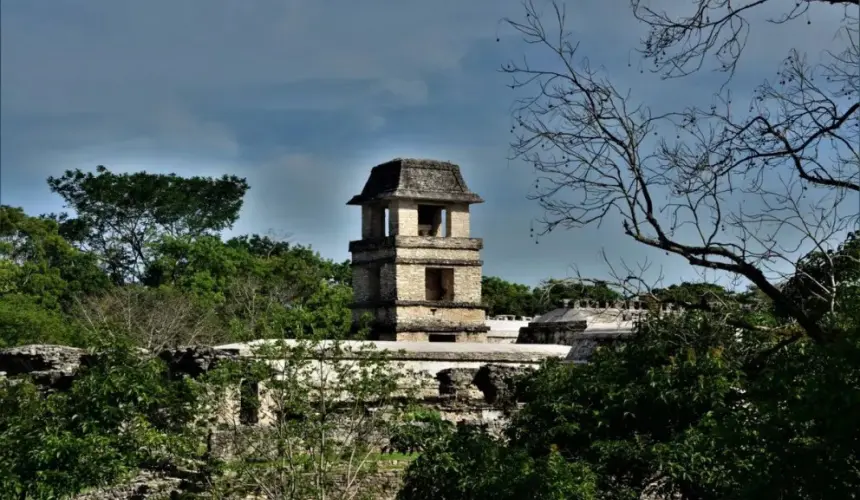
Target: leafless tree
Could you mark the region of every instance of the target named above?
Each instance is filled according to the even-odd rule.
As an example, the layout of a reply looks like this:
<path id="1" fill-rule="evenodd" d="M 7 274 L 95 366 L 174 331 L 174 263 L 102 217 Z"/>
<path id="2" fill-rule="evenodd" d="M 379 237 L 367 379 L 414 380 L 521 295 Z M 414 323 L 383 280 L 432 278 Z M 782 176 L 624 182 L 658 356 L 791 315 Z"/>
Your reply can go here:
<path id="1" fill-rule="evenodd" d="M 845 13 L 833 29 L 844 43 L 842 49 L 811 58 L 800 49 L 790 49 L 779 70 L 778 81 L 759 84 L 749 105 L 733 102 L 727 85 L 717 88 L 713 105 L 657 113 L 612 83 L 607 74 L 579 55 L 579 47 L 566 30 L 565 6 L 552 2 L 553 23 L 549 29 L 534 4 L 528 1 L 524 21 L 504 20 L 531 44 L 551 55 L 551 62 L 533 66 L 527 60 L 502 66 L 513 79 L 512 87 L 526 92 L 530 96 L 517 101 L 513 111 L 514 125 L 513 157 L 532 163 L 539 175 L 535 196 L 544 210 L 543 232 L 598 224 L 619 219 L 622 232 L 638 243 L 683 257 L 690 265 L 747 279 L 790 315 L 805 334 L 820 343 L 827 337 L 821 325 L 781 291 L 780 283 L 795 272 L 797 260 L 806 252 L 832 249 L 860 222 L 860 42 L 857 1 L 841 0 L 800 0 L 796 2 L 695 0 L 692 14 L 670 14 L 649 8 L 644 0 L 631 0 L 635 17 L 650 28 L 640 53 L 664 79 L 684 77 L 704 67 L 710 57 L 715 57 L 729 84 L 750 32 L 750 13 L 770 3 L 788 9 L 770 22 L 783 23 L 803 16 L 812 3 L 829 4 Z M 831 282 L 820 283 L 824 295 L 835 293 Z"/>
<path id="2" fill-rule="evenodd" d="M 138 286 L 127 286 L 114 289 L 105 295 L 88 298 L 79 303 L 79 312 L 92 335 L 104 336 L 112 334 L 128 338 L 138 346 L 154 354 L 159 353 L 163 349 L 185 345 L 201 344 L 212 345 L 227 339 L 213 311 L 202 307 L 187 296 L 172 290 L 160 289 L 149 289 Z"/>
<path id="3" fill-rule="evenodd" d="M 223 306 L 223 314 L 228 318 L 232 329 L 232 338 L 264 338 L 281 334 L 275 319 L 280 311 L 290 307 L 301 294 L 299 287 L 287 280 L 283 280 L 266 282 L 251 275 L 237 277 L 230 281 L 225 291 L 225 302 Z"/>

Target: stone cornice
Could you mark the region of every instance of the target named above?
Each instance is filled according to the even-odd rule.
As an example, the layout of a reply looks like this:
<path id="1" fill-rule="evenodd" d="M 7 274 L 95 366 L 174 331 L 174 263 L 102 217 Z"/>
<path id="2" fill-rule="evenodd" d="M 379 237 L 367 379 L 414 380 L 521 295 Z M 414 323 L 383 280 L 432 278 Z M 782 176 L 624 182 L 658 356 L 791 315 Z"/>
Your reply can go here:
<path id="1" fill-rule="evenodd" d="M 359 267 L 374 264 L 387 264 L 391 263 L 395 264 L 414 265 L 445 266 L 468 267 L 479 267 L 483 265 L 483 260 L 455 259 L 433 258 L 412 258 L 389 256 L 384 256 L 374 259 L 370 259 L 359 261 L 355 261 L 351 263 L 351 267 Z"/>
<path id="2" fill-rule="evenodd" d="M 440 237 L 412 236 L 388 236 L 390 237 L 372 238 L 350 241 L 348 250 L 352 253 L 364 251 L 371 251 L 392 248 L 415 248 L 438 249 L 471 250 L 482 250 L 484 241 L 480 238 L 462 238 Z"/>
<path id="3" fill-rule="evenodd" d="M 395 300 L 378 300 L 380 301 L 363 302 L 350 304 L 349 308 L 356 309 L 372 309 L 388 307 L 425 307 L 441 309 L 480 309 L 487 310 L 489 307 L 479 303 L 469 302 L 441 301 L 425 301 Z"/>
<path id="4" fill-rule="evenodd" d="M 473 333 L 485 333 L 489 331 L 490 327 L 483 324 L 465 323 L 443 323 L 428 321 L 415 320 L 415 321 L 400 322 L 395 325 L 386 323 L 375 323 L 371 326 L 373 331 L 379 333 L 386 333 L 390 332 L 403 333 L 417 332 L 436 333 L 456 333 L 460 332 Z"/>
<path id="5" fill-rule="evenodd" d="M 587 320 L 572 320 L 574 321 L 554 322 L 547 323 L 533 322 L 529 323 L 527 327 L 522 327 L 521 330 L 548 331 L 546 330 L 572 332 L 584 332 L 587 327 Z"/>

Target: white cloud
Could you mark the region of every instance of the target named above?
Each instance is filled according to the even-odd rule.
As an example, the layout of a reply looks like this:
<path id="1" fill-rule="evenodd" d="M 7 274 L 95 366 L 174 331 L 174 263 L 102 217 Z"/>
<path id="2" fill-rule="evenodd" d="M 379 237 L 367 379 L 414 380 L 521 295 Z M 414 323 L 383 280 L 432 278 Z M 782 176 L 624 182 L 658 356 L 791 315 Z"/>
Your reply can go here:
<path id="1" fill-rule="evenodd" d="M 4 194 L 17 192 L 8 172 L 17 167 L 35 175 L 25 181 L 44 190 L 43 176 L 64 169 L 105 164 L 117 170 L 175 171 L 183 175 L 219 175 L 229 172 L 248 177 L 251 187 L 241 222 L 244 231 L 284 230 L 332 255 L 344 256 L 348 238 L 356 236 L 358 215 L 343 203 L 362 188 L 370 166 L 395 156 L 430 156 L 462 163 L 469 185 L 489 200 L 477 209 L 476 232 L 487 239 L 486 257 L 490 272 L 518 273 L 517 280 L 565 274 L 572 261 L 600 269 L 599 246 L 611 247 L 620 257 L 641 256 L 643 250 L 599 231 L 584 230 L 556 235 L 537 244 L 527 238 L 529 217 L 539 210 L 523 196 L 534 179 L 527 166 L 507 163 L 504 115 L 513 95 L 504 89 L 505 78 L 486 69 L 529 50 L 521 44 L 509 45 L 511 30 L 498 27 L 501 16 L 522 17 L 521 0 L 365 0 L 358 2 L 326 0 L 151 0 L 134 2 L 53 0 L 46 2 L 0 1 L 3 38 L 0 77 L 2 87 Z M 644 29 L 632 19 L 628 0 L 568 1 L 568 27 L 582 43 L 581 54 L 604 66 L 621 88 L 632 87 L 635 100 L 657 107 L 711 97 L 714 80 L 706 76 L 668 83 L 626 65 Z M 744 78 L 755 83 L 771 75 L 790 45 L 808 47 L 813 55 L 832 42 L 834 7 L 818 7 L 807 26 L 805 18 L 790 26 L 755 26 L 745 55 Z M 510 50 L 497 61 L 481 60 L 487 44 L 499 37 Z M 668 8 L 689 8 L 690 2 L 660 0 Z M 438 133 L 428 128 L 427 122 L 440 123 Z M 360 134 L 348 147 L 341 142 Z M 283 137 L 283 149 L 271 145 Z M 459 91 L 456 102 L 446 100 Z"/>
<path id="2" fill-rule="evenodd" d="M 260 84 L 279 84 L 316 79 L 376 80 L 412 98 L 423 94 L 420 80 L 425 74 L 456 69 L 473 40 L 489 37 L 504 7 L 495 1 L 383 2 L 376 0 L 357 2 L 262 0 L 240 3 L 232 0 L 120 2 L 92 0 L 78 10 L 40 8 L 22 3 L 3 2 L 2 29 L 5 37 L 2 52 L 4 103 L 12 111 L 36 111 L 141 109 L 158 100 L 185 92 Z"/>

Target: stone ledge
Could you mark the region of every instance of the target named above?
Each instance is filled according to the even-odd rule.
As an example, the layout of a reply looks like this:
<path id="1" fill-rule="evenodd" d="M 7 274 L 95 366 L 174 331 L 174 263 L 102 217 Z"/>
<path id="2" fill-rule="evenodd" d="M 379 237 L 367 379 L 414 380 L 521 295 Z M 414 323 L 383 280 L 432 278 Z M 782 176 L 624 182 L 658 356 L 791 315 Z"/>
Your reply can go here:
<path id="1" fill-rule="evenodd" d="M 352 309 L 373 309 L 389 307 L 425 307 L 441 309 L 478 309 L 487 310 L 488 306 L 480 303 L 470 302 L 442 301 L 428 301 L 392 300 L 380 300 L 376 301 L 356 302 L 347 306 Z"/>
<path id="2" fill-rule="evenodd" d="M 371 347 L 387 353 L 389 359 L 396 361 L 451 361 L 474 362 L 479 361 L 490 362 L 539 363 L 545 359 L 553 358 L 564 359 L 570 352 L 571 346 L 530 344 L 457 343 L 438 343 L 407 341 L 373 341 L 345 340 L 337 343 L 341 346 L 340 359 L 350 359 L 362 357 L 362 347 Z M 276 344 L 281 341 L 288 346 L 295 346 L 300 342 L 293 340 L 258 340 L 245 343 L 228 344 L 216 347 L 217 349 L 247 356 L 254 354 L 254 349 L 259 346 Z M 322 341 L 314 345 L 314 349 L 327 349 L 335 341 Z"/>
<path id="3" fill-rule="evenodd" d="M 539 322 L 531 322 L 525 327 L 521 327 L 519 331 L 527 330 L 532 331 L 560 331 L 581 333 L 585 331 L 587 327 L 587 320 L 574 320 L 571 321 L 543 323 Z"/>
<path id="4" fill-rule="evenodd" d="M 364 251 L 370 251 L 396 247 L 403 248 L 451 249 L 472 250 L 482 250 L 484 241 L 480 238 L 429 237 L 419 236 L 387 236 L 389 237 L 363 239 L 350 241 L 348 250 L 352 253 Z"/>
<path id="5" fill-rule="evenodd" d="M 79 375 L 81 369 L 90 365 L 97 358 L 97 354 L 83 349 L 59 345 L 35 344 L 0 349 L 0 373 L 9 380 L 18 377 L 25 376 L 41 387 L 53 390 L 68 390 Z M 163 350 L 156 355 L 166 363 L 169 375 L 173 377 L 185 376 L 196 377 L 211 370 L 219 363 L 234 357 L 233 353 L 205 346 L 187 346 Z M 146 349 L 136 349 L 142 357 L 150 354 Z"/>
<path id="6" fill-rule="evenodd" d="M 454 259 L 434 258 L 411 258 L 388 256 L 384 256 L 374 259 L 370 259 L 359 261 L 353 261 L 351 264 L 352 267 L 359 267 L 372 264 L 387 264 L 391 263 L 395 264 L 414 265 L 448 266 L 467 267 L 479 267 L 483 265 L 483 260 Z"/>
<path id="7" fill-rule="evenodd" d="M 453 323 L 443 323 L 423 321 L 412 321 L 408 322 L 400 322 L 396 324 L 384 323 L 377 322 L 372 324 L 371 329 L 374 333 L 406 333 L 415 332 L 438 333 L 485 333 L 489 331 L 489 327 L 483 324 Z"/>

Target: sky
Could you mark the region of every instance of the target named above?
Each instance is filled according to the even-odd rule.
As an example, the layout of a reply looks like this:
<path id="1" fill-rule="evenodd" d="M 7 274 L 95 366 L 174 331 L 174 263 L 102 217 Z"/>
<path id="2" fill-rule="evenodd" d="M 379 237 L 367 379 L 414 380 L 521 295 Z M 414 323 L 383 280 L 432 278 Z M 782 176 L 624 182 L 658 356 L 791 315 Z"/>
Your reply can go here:
<path id="1" fill-rule="evenodd" d="M 0 2 L 2 111 L 0 118 L 0 201 L 35 214 L 62 211 L 62 200 L 47 189 L 46 178 L 77 167 L 89 171 L 102 164 L 116 172 L 141 171 L 211 176 L 231 174 L 247 178 L 250 186 L 240 218 L 230 234 L 263 233 L 311 246 L 327 258 L 348 259 L 348 241 L 360 238 L 360 210 L 344 203 L 361 190 L 372 166 L 395 157 L 433 158 L 458 163 L 470 188 L 486 200 L 472 209 L 472 235 L 484 238 L 484 274 L 533 285 L 548 277 L 571 277 L 574 265 L 582 273 L 599 277 L 608 273 L 601 251 L 613 262 L 651 262 L 670 282 L 697 277 L 681 259 L 650 251 L 626 238 L 617 225 L 554 232 L 536 242 L 528 235 L 542 209 L 527 197 L 534 185 L 535 173 L 520 161 L 510 161 L 510 110 L 516 95 L 499 69 L 507 60 L 521 58 L 529 48 L 500 19 L 523 17 L 520 0 L 348 1 L 342 0 L 4 0 Z M 669 82 L 627 66 L 644 30 L 633 19 L 628 0 L 580 0 L 568 3 L 569 29 L 581 44 L 580 51 L 641 100 L 657 108 L 707 100 L 723 78 L 711 73 Z M 804 17 L 793 24 L 753 31 L 735 82 L 748 88 L 774 73 L 792 43 L 807 48 L 830 42 L 834 32 L 831 12 L 818 9 L 811 12 L 812 25 Z"/>

